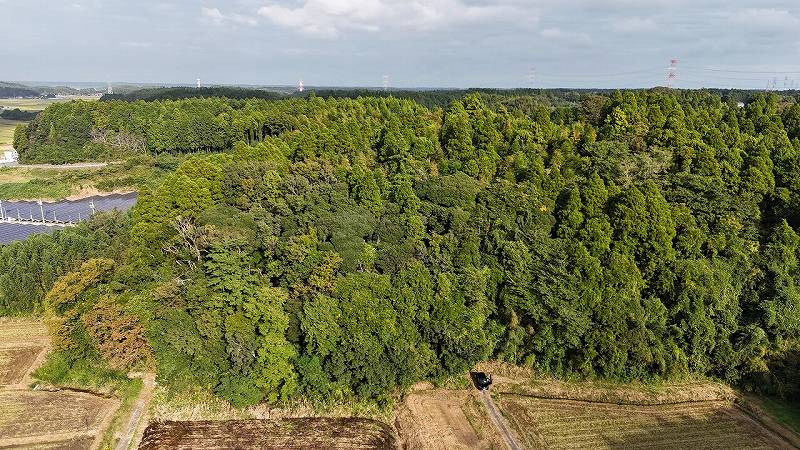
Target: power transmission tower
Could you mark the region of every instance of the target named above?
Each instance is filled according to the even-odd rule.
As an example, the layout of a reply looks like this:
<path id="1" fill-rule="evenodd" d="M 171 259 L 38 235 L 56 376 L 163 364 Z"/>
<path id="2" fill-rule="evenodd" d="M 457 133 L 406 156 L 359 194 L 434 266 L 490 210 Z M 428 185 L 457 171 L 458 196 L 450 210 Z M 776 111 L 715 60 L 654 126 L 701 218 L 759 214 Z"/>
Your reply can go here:
<path id="1" fill-rule="evenodd" d="M 197 78 L 196 81 L 196 88 L 199 89 L 201 88 L 201 82 L 200 78 Z"/>
<path id="2" fill-rule="evenodd" d="M 535 79 L 536 81 L 535 72 L 535 67 L 531 67 L 527 75 L 527 81 L 530 88 L 536 87 L 535 86 Z"/>
<path id="3" fill-rule="evenodd" d="M 297 91 L 301 93 L 304 92 L 304 82 L 302 78 L 298 81 L 297 90 Z"/>
<path id="4" fill-rule="evenodd" d="M 389 82 L 390 80 L 389 75 L 383 75 L 382 79 L 382 83 L 383 91 L 388 91 L 389 87 Z"/>
<path id="5" fill-rule="evenodd" d="M 667 69 L 667 87 L 672 89 L 674 83 L 677 78 L 677 69 L 678 59 L 670 59 L 670 65 Z"/>

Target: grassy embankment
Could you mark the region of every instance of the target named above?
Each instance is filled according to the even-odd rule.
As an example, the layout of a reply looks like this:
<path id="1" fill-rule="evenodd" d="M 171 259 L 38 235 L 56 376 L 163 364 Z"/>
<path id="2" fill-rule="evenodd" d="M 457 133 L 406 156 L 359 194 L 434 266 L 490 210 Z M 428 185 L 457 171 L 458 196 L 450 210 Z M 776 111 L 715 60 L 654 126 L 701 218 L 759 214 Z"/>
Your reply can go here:
<path id="1" fill-rule="evenodd" d="M 164 176 L 173 171 L 181 159 L 167 155 L 155 157 L 146 155 L 129 159 L 123 162 L 110 164 L 104 167 L 77 169 L 53 169 L 18 167 L 10 167 L 0 168 L 0 199 L 9 200 L 34 199 L 53 200 L 115 192 L 138 190 L 145 186 L 156 186 Z"/>

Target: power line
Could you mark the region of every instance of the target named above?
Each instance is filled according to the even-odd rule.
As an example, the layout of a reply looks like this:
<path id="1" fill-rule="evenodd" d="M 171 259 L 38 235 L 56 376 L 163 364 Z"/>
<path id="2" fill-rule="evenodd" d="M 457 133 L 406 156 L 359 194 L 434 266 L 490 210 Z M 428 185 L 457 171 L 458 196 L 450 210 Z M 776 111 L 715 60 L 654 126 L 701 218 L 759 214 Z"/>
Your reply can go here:
<path id="1" fill-rule="evenodd" d="M 716 72 L 738 73 L 751 74 L 800 74 L 800 71 L 781 71 L 777 70 L 773 71 L 759 71 L 749 70 L 733 69 L 711 68 L 707 67 L 703 68 L 689 66 L 691 67 L 682 67 L 683 70 L 688 70 Z"/>

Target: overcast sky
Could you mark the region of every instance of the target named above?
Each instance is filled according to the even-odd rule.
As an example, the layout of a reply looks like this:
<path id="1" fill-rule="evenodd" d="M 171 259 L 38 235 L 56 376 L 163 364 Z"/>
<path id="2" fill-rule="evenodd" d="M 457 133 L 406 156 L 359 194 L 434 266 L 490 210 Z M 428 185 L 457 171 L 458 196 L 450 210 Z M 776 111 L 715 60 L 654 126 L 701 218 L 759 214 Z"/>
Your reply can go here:
<path id="1" fill-rule="evenodd" d="M 199 76 L 205 84 L 241 84 L 292 85 L 302 78 L 306 85 L 379 86 L 386 74 L 392 87 L 645 87 L 664 85 L 670 58 L 678 58 L 676 87 L 763 87 L 772 79 L 778 88 L 795 83 L 800 87 L 800 0 L 275 0 L 0 0 L 0 80 L 85 81 L 111 81 L 191 83 Z"/>

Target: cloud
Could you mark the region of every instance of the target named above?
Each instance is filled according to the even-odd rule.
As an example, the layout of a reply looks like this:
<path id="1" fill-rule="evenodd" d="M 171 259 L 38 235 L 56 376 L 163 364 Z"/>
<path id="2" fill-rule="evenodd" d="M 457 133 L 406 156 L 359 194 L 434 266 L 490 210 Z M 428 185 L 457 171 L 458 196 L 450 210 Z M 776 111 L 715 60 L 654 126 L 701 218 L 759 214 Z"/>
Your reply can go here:
<path id="1" fill-rule="evenodd" d="M 135 48 L 148 48 L 152 46 L 154 44 L 151 42 L 146 42 L 130 41 L 126 41 L 121 43 L 121 45 L 128 47 Z"/>
<path id="2" fill-rule="evenodd" d="M 658 29 L 658 25 L 654 20 L 649 18 L 630 17 L 626 18 L 616 19 L 611 22 L 611 29 L 616 32 L 623 33 L 637 33 L 654 31 Z"/>
<path id="3" fill-rule="evenodd" d="M 772 8 L 747 8 L 731 13 L 729 17 L 735 24 L 753 27 L 773 29 L 777 28 L 784 29 L 795 29 L 800 26 L 800 19 L 787 10 L 776 9 Z"/>
<path id="4" fill-rule="evenodd" d="M 259 8 L 258 14 L 276 24 L 309 35 L 321 37 L 334 37 L 345 31 L 359 31 L 374 32 L 393 29 L 417 31 L 439 29 L 462 24 L 479 24 L 484 25 L 488 22 L 524 22 L 527 14 L 528 22 L 537 20 L 534 12 L 517 4 L 508 3 L 495 5 L 481 6 L 468 4 L 461 0 L 305 0 L 301 6 L 294 7 L 273 3 Z"/>
<path id="5" fill-rule="evenodd" d="M 558 27 L 549 27 L 551 28 L 546 28 L 540 31 L 539 34 L 542 38 L 552 41 L 556 41 L 568 45 L 587 45 L 591 43 L 591 38 L 588 34 L 581 32 L 564 31 L 564 30 Z"/>
<path id="6" fill-rule="evenodd" d="M 252 26 L 256 25 L 257 21 L 255 18 L 235 13 L 231 14 L 224 14 L 217 8 L 201 7 L 201 16 L 217 24 L 223 24 L 227 23 L 242 24 Z"/>

